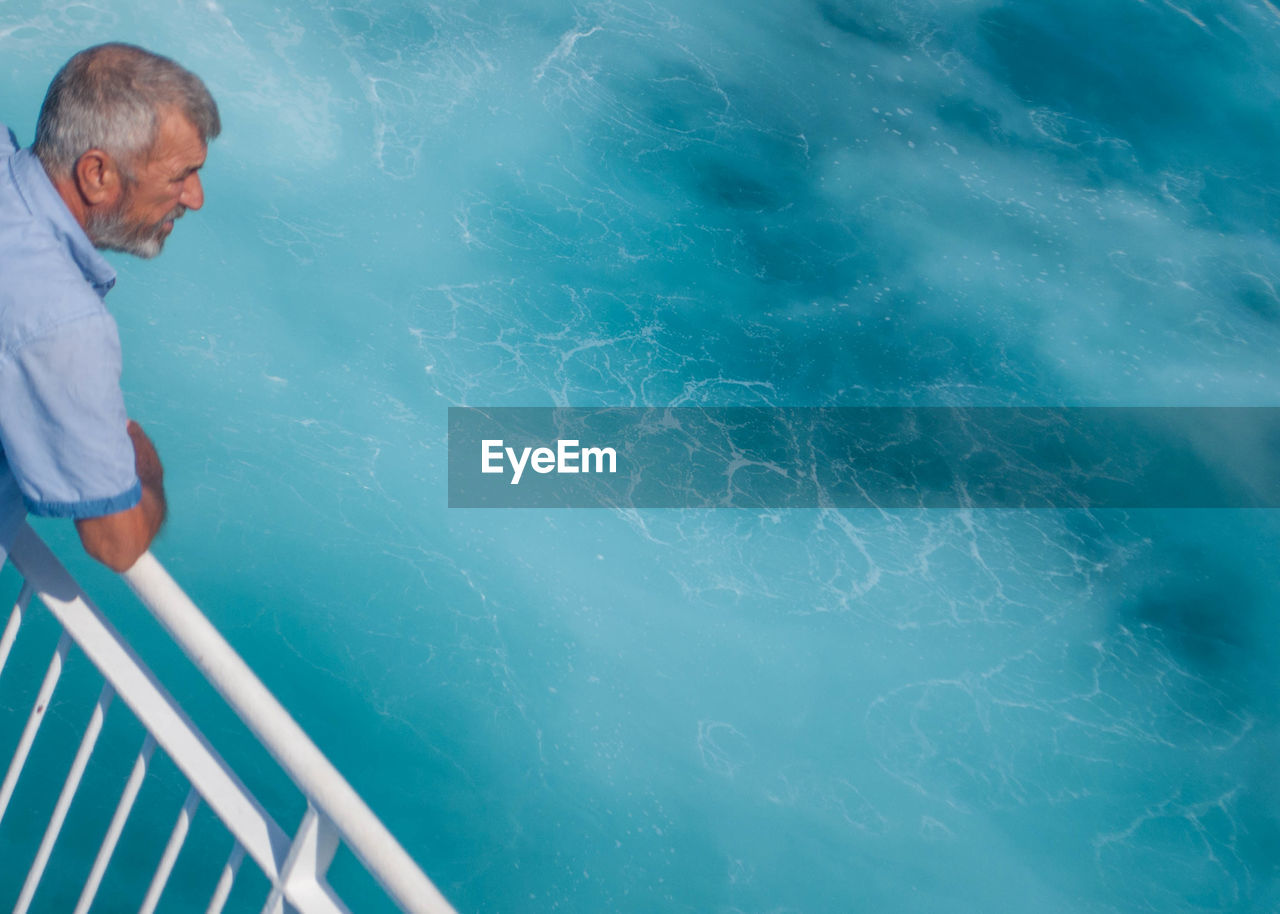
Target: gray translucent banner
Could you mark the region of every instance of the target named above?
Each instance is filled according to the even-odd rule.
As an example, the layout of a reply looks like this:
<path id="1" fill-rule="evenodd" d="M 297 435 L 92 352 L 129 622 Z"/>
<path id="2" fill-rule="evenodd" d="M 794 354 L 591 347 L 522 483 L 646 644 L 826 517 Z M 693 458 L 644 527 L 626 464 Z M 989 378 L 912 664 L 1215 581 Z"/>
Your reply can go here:
<path id="1" fill-rule="evenodd" d="M 450 408 L 448 441 L 449 507 L 808 508 L 1280 508 L 1280 407 L 1157 408 L 854 408 Z"/>

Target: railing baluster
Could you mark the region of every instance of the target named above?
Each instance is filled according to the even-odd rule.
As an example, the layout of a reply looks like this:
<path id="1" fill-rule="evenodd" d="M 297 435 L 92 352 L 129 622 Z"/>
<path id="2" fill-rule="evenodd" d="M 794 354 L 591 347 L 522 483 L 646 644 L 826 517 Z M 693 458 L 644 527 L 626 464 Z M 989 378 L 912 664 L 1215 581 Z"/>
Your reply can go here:
<path id="1" fill-rule="evenodd" d="M 164 889 L 190 827 L 191 819 L 201 798 L 195 787 L 192 786 L 182 807 L 147 894 L 139 910 L 139 914 L 152 914 Z"/>
<path id="2" fill-rule="evenodd" d="M 220 914 L 231 891 L 236 874 L 245 856 L 245 849 L 236 841 L 228 860 L 224 867 L 220 878 L 205 914 Z"/>
<path id="3" fill-rule="evenodd" d="M 64 630 L 49 666 L 3 783 L 0 787 L 0 820 L 2 820 L 24 766 L 31 747 L 44 716 L 61 672 L 63 664 L 71 643 L 71 636 Z"/>
<path id="4" fill-rule="evenodd" d="M 33 591 L 30 583 L 24 579 L 22 587 L 3 634 L 0 638 L 0 671 L 3 670 L 13 644 L 16 638 L 23 615 L 30 601 Z"/>
<path id="5" fill-rule="evenodd" d="M 154 737 L 149 732 L 137 757 L 99 851 L 73 914 L 87 914 L 90 908 L 143 781 L 156 744 Z"/>
<path id="6" fill-rule="evenodd" d="M 164 854 L 160 856 L 160 865 L 157 865 L 155 877 L 151 879 L 151 886 L 147 891 L 147 895 L 138 909 L 138 914 L 151 914 L 160 902 L 160 895 L 169 879 L 169 874 L 173 872 L 173 865 L 178 859 L 178 851 L 182 850 L 182 842 L 187 840 L 187 833 L 191 828 L 191 818 L 196 812 L 196 806 L 200 805 L 200 795 L 193 786 L 187 793 L 187 800 L 178 811 L 178 821 L 173 823 L 173 832 L 164 848 Z"/>
<path id="7" fill-rule="evenodd" d="M 38 887 L 48 861 L 99 735 L 101 731 L 106 711 L 114 695 L 114 691 L 109 683 L 104 683 L 88 725 L 61 792 L 32 865 L 12 914 L 25 914 Z"/>

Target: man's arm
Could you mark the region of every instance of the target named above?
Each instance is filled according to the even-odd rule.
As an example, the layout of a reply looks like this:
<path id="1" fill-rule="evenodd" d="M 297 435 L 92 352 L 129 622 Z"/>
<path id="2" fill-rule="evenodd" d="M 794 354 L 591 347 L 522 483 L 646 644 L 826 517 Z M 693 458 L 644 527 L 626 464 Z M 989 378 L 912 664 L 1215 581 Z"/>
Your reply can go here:
<path id="1" fill-rule="evenodd" d="M 127 430 L 134 448 L 136 471 L 142 490 L 141 499 L 132 508 L 98 517 L 77 519 L 75 523 L 83 546 L 88 554 L 117 572 L 127 571 L 148 548 L 165 520 L 167 508 L 163 487 L 163 470 L 152 442 L 136 422 L 128 420 Z"/>

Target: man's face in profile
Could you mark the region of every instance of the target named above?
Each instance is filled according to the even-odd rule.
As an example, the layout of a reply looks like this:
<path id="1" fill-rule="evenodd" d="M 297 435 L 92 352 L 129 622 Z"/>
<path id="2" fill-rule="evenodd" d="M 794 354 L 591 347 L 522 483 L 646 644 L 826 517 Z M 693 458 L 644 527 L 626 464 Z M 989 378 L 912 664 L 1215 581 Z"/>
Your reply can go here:
<path id="1" fill-rule="evenodd" d="M 95 247 L 119 251 L 150 259 L 159 253 L 176 220 L 189 209 L 197 210 L 203 205 L 203 192 L 198 173 L 205 160 L 206 148 L 196 129 L 184 115 L 173 109 L 164 109 L 159 114 L 159 127 L 155 144 L 130 170 L 120 168 L 121 194 L 111 207 L 86 214 L 86 233 Z"/>

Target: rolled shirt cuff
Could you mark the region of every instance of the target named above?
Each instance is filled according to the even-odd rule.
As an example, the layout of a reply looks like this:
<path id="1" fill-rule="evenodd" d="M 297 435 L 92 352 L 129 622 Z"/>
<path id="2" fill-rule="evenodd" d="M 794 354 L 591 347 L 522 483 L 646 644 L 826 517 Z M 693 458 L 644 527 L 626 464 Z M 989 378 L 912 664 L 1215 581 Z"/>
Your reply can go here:
<path id="1" fill-rule="evenodd" d="M 108 515 L 134 507 L 141 500 L 141 481 L 135 481 L 133 485 L 123 493 L 108 498 L 88 499 L 76 502 L 35 501 L 24 496 L 23 500 L 29 513 L 41 517 L 82 519 Z"/>

